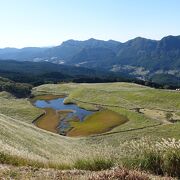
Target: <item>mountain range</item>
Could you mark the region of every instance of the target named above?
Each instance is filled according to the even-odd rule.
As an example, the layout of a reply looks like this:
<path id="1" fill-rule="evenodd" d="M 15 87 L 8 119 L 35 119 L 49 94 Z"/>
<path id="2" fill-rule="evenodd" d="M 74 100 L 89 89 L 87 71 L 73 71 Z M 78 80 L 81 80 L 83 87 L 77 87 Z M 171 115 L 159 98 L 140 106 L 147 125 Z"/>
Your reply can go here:
<path id="1" fill-rule="evenodd" d="M 124 43 L 112 40 L 106 41 L 93 39 L 93 38 L 83 41 L 69 40 L 64 42 L 60 45 L 55 47 L 43 48 L 29 47 L 20 49 L 12 48 L 8 48 L 0 49 L 0 59 L 4 60 L 31 61 L 35 62 L 44 61 L 53 63 L 58 64 L 69 65 L 79 67 L 83 67 L 97 70 L 101 70 L 105 71 L 130 75 L 139 79 L 157 81 L 162 81 L 162 77 L 165 81 L 169 81 L 173 80 L 173 83 L 180 83 L 180 36 L 167 36 L 158 41 L 144 38 L 140 37 L 130 40 Z"/>

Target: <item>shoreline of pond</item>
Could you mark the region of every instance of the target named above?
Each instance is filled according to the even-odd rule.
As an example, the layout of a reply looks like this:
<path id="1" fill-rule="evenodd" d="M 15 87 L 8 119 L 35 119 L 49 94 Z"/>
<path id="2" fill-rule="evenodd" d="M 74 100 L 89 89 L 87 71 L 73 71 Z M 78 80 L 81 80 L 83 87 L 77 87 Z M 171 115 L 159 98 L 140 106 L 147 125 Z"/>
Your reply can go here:
<path id="1" fill-rule="evenodd" d="M 71 103 L 66 103 L 65 105 L 64 101 L 67 96 L 61 95 L 39 95 L 41 96 L 37 96 L 32 99 L 31 98 L 31 102 L 35 107 L 40 108 L 44 110 L 44 113 L 43 113 L 33 121 L 33 124 L 38 127 L 45 130 L 62 135 L 66 135 L 69 130 L 72 129 L 71 124 L 70 126 L 70 121 L 83 121 L 88 114 L 94 113 L 94 111 L 89 111 L 85 109 L 79 107 L 75 104 Z M 60 100 L 59 104 L 56 105 L 52 104 L 51 108 L 49 104 L 53 103 L 57 103 L 58 100 Z M 39 102 L 38 106 L 37 102 Z M 45 107 L 48 106 L 50 107 Z"/>
<path id="2" fill-rule="evenodd" d="M 75 104 L 72 103 L 64 104 L 64 99 L 68 96 L 60 95 L 42 95 L 40 96 L 36 96 L 31 102 L 35 107 L 43 109 L 44 113 L 42 114 L 33 121 L 34 125 L 42 129 L 55 133 L 66 136 L 76 137 L 86 136 L 103 133 L 108 131 L 118 126 L 127 122 L 128 118 L 113 111 L 106 109 L 99 111 L 89 111 L 85 109 L 81 108 Z"/>

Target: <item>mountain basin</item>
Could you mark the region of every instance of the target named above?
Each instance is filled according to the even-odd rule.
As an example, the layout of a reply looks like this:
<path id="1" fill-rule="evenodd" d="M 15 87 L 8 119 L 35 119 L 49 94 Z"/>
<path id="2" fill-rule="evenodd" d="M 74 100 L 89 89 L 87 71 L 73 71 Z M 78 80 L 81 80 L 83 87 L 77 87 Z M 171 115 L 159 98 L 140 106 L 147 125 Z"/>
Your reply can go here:
<path id="1" fill-rule="evenodd" d="M 43 98 L 39 99 L 37 98 L 34 104 L 36 107 L 41 108 L 45 110 L 45 115 L 36 120 L 34 124 L 41 128 L 46 130 L 64 135 L 66 135 L 66 132 L 70 130 L 70 121 L 76 121 L 83 122 L 86 116 L 90 115 L 90 114 L 94 113 L 93 111 L 89 111 L 81 108 L 79 107 L 75 104 L 64 104 L 64 101 L 65 97 L 55 98 L 56 99 L 47 100 L 45 96 L 44 101 Z"/>
<path id="2" fill-rule="evenodd" d="M 90 111 L 79 107 L 75 104 L 64 104 L 65 97 L 60 97 L 49 95 L 51 96 L 45 95 L 47 96 L 36 97 L 33 101 L 34 106 L 44 109 L 45 113 L 45 114 L 36 120 L 34 122 L 35 125 L 40 128 L 49 131 L 63 135 L 68 136 L 76 137 L 87 136 L 97 134 L 105 133 L 112 130 L 116 127 L 125 123 L 129 120 L 128 119 L 127 117 L 111 110 L 102 108 L 101 111 Z"/>

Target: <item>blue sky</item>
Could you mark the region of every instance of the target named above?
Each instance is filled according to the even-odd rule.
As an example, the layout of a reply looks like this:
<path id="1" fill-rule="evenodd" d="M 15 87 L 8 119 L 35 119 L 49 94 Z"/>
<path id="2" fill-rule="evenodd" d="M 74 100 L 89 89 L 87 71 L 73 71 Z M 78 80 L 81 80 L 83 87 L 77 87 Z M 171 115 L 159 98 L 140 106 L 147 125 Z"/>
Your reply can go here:
<path id="1" fill-rule="evenodd" d="M 180 35 L 180 0 L 0 0 L 0 47 L 14 47 L 37 46 L 46 46 L 57 45 L 66 40 L 70 39 L 83 40 L 93 38 L 106 40 L 111 39 L 117 40 L 123 42 L 138 36 L 154 39 L 160 39 L 164 36 L 170 35 Z"/>

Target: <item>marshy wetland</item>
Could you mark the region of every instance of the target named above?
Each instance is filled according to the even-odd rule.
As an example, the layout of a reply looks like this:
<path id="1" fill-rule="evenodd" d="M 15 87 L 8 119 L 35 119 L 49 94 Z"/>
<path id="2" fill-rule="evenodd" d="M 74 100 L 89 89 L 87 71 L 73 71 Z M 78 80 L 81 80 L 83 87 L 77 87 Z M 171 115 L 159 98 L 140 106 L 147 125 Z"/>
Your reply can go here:
<path id="1" fill-rule="evenodd" d="M 79 107 L 75 104 L 70 103 L 64 103 L 66 97 L 62 96 L 45 95 L 43 96 L 38 96 L 34 98 L 33 103 L 37 108 L 41 108 L 43 109 L 45 113 L 36 120 L 34 122 L 35 125 L 40 128 L 49 131 L 63 135 L 70 136 L 87 136 L 89 135 L 103 133 L 108 131 L 115 127 L 124 123 L 128 121 L 128 119 L 124 116 L 123 116 L 116 112 L 110 110 L 104 109 L 100 111 L 92 111 L 84 109 Z"/>

